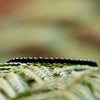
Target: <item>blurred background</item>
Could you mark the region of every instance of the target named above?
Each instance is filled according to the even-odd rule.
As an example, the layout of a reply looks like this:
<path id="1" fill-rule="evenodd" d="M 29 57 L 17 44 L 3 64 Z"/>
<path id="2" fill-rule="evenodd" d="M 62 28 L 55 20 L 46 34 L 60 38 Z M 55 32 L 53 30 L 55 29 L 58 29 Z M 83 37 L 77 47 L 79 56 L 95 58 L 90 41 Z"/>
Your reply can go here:
<path id="1" fill-rule="evenodd" d="M 83 59 L 89 59 L 97 61 L 99 64 L 100 60 L 100 0 L 0 0 L 0 62 L 5 62 L 13 57 L 21 57 L 28 56 L 26 57 L 33 56 L 31 57 L 37 56 L 37 57 L 41 56 L 46 57 L 44 56 L 50 57 L 54 57 L 56 56 L 61 57 L 65 57 Z"/>

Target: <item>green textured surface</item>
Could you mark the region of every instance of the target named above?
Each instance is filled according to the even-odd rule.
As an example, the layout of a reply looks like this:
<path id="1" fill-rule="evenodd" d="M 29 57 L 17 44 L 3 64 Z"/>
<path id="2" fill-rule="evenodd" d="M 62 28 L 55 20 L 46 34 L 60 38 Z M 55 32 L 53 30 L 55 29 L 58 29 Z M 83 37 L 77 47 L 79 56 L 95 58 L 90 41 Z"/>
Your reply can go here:
<path id="1" fill-rule="evenodd" d="M 100 70 L 96 67 L 92 67 L 85 65 L 76 65 L 58 64 L 53 63 L 55 64 L 35 63 L 37 64 L 31 63 L 23 63 L 25 64 L 19 63 L 1 63 L 0 66 L 0 96 L 1 100 L 43 100 L 85 100 L 95 100 L 100 99 L 100 94 L 99 96 L 100 90 L 100 86 L 99 88 L 100 82 L 100 73 L 99 75 Z"/>

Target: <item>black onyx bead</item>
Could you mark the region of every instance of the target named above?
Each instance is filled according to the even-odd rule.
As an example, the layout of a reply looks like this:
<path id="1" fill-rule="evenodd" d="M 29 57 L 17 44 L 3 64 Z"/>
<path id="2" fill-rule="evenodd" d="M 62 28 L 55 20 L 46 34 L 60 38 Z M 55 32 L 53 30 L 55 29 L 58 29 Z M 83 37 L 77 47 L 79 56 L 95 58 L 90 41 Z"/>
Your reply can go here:
<path id="1" fill-rule="evenodd" d="M 60 58 L 59 57 L 55 57 L 54 60 L 55 63 L 60 63 Z"/>
<path id="2" fill-rule="evenodd" d="M 39 63 L 43 63 L 43 59 L 44 61 L 43 57 L 39 57 L 38 60 Z"/>
<path id="3" fill-rule="evenodd" d="M 54 58 L 52 57 L 49 58 L 49 63 L 54 63 Z"/>
<path id="4" fill-rule="evenodd" d="M 37 63 L 38 62 L 38 58 L 36 57 L 34 57 L 32 61 L 32 62 Z"/>
<path id="5" fill-rule="evenodd" d="M 44 63 L 48 63 L 49 62 L 49 58 L 47 57 L 44 58 Z"/>
<path id="6" fill-rule="evenodd" d="M 61 64 L 62 63 L 66 62 L 65 61 L 65 60 L 62 56 L 60 59 Z"/>

